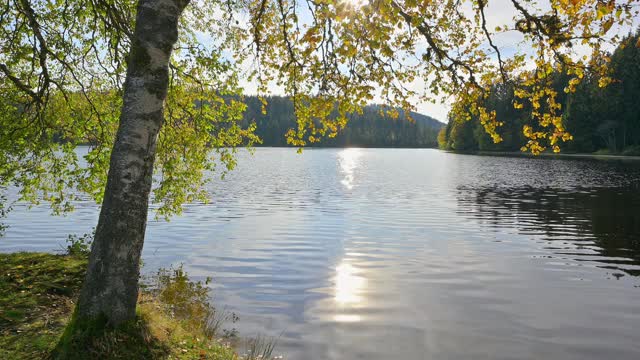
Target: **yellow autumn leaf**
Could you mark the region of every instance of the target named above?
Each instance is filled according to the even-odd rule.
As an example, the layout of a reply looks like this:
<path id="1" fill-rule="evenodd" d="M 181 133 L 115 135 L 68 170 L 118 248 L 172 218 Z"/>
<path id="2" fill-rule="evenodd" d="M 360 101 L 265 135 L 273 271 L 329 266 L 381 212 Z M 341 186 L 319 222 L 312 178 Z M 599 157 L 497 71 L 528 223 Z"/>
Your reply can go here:
<path id="1" fill-rule="evenodd" d="M 606 22 L 604 22 L 602 26 L 603 32 L 604 33 L 606 34 L 609 31 L 613 24 L 613 18 L 609 18 Z"/>

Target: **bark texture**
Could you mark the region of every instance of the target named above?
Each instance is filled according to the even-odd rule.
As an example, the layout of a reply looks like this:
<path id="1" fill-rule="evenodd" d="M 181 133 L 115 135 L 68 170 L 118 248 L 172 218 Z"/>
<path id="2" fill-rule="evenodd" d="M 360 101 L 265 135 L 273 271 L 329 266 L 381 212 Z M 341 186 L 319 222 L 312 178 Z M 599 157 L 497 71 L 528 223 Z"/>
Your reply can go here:
<path id="1" fill-rule="evenodd" d="M 163 122 L 163 109 L 168 87 L 168 66 L 171 53 L 178 36 L 178 21 L 189 0 L 139 0 L 134 35 L 128 61 L 127 75 L 124 87 L 123 105 L 118 131 L 110 161 L 110 165 L 103 203 L 89 260 L 88 270 L 78 304 L 78 316 L 91 319 L 103 317 L 114 326 L 134 318 L 138 294 L 139 264 L 144 240 L 157 137 Z"/>

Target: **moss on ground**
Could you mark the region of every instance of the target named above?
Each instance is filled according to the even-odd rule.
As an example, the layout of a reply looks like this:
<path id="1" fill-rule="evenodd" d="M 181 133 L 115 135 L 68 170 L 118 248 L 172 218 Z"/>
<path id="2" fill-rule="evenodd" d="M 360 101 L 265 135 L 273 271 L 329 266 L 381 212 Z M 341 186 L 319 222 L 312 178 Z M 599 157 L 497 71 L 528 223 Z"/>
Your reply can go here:
<path id="1" fill-rule="evenodd" d="M 81 285 L 86 267 L 85 258 L 36 253 L 14 253 L 10 254 L 0 254 L 0 359 L 37 359 L 45 357 L 56 344 L 73 310 L 75 297 Z"/>
<path id="2" fill-rule="evenodd" d="M 219 342 L 207 328 L 208 313 L 192 311 L 178 315 L 175 309 L 184 309 L 182 301 L 191 302 L 194 298 L 188 298 L 172 303 L 166 303 L 168 294 L 174 294 L 176 289 L 184 290 L 185 286 L 202 292 L 202 284 L 191 282 L 182 271 L 165 273 L 156 284 L 163 284 L 163 288 L 153 287 L 142 292 L 138 305 L 138 315 L 135 321 L 116 328 L 111 328 L 99 322 L 87 323 L 72 316 L 76 298 L 79 292 L 86 268 L 86 258 L 81 256 L 58 255 L 39 253 L 0 254 L 0 359 L 40 359 L 44 358 L 67 359 L 239 359 L 238 355 L 228 346 Z M 197 305 L 195 310 L 202 311 Z"/>

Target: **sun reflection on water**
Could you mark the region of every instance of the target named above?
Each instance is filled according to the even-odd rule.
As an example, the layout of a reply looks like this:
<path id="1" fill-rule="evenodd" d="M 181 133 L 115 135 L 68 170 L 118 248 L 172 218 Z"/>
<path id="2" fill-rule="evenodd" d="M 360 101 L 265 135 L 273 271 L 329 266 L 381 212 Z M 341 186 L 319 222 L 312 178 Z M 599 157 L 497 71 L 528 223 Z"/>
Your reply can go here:
<path id="1" fill-rule="evenodd" d="M 336 267 L 335 286 L 335 302 L 341 305 L 351 305 L 360 303 L 363 300 L 362 293 L 366 285 L 366 279 L 359 275 L 359 271 L 349 263 L 344 262 Z"/>
<path id="2" fill-rule="evenodd" d="M 357 167 L 362 153 L 361 149 L 353 148 L 346 148 L 338 154 L 339 159 L 338 159 L 341 171 L 344 176 L 341 182 L 346 188 L 350 190 L 353 189 L 355 181 L 355 170 Z"/>

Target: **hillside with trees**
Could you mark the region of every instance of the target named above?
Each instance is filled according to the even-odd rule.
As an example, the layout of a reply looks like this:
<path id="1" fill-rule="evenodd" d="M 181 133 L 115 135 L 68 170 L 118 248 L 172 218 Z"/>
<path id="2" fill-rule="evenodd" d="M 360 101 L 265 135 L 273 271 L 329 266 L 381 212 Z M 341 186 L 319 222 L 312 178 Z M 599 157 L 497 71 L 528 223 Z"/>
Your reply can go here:
<path id="1" fill-rule="evenodd" d="M 371 105 L 363 108 L 362 114 L 355 113 L 349 115 L 349 121 L 346 127 L 338 132 L 334 138 L 327 137 L 311 146 L 342 147 L 352 146 L 357 147 L 437 147 L 437 135 L 439 131 L 445 124 L 428 116 L 413 111 L 408 120 L 401 110 L 398 117 L 394 118 L 388 114 L 388 110 L 379 105 Z M 298 127 L 293 104 L 289 98 L 277 96 L 266 97 L 265 113 L 262 109 L 262 103 L 258 97 L 248 96 L 242 100 L 247 106 L 244 116 L 244 127 L 255 121 L 256 127 L 255 132 L 262 140 L 262 146 L 289 146 L 285 135 L 289 129 Z"/>
<path id="2" fill-rule="evenodd" d="M 640 85 L 640 28 L 637 32 L 626 37 L 613 53 L 604 55 L 610 57 L 611 62 L 609 68 L 612 81 L 608 86 L 600 86 L 601 75 L 586 70 L 583 81 L 576 87 L 574 92 L 565 92 L 565 86 L 570 79 L 563 70 L 550 73 L 552 87 L 558 93 L 556 101 L 561 104 L 562 118 L 564 126 L 574 139 L 563 144 L 563 151 L 577 153 L 605 153 L 631 155 L 640 155 Z M 504 141 L 495 144 L 476 118 L 472 116 L 471 121 L 451 116 L 447 125 L 439 135 L 439 144 L 441 148 L 460 151 L 518 151 L 527 140 L 522 128 L 530 122 L 532 107 L 525 104 L 517 110 L 514 105 L 518 100 L 514 93 L 514 84 L 492 86 L 490 94 L 484 105 L 490 110 L 496 110 L 496 118 L 505 123 L 498 130 Z"/>

